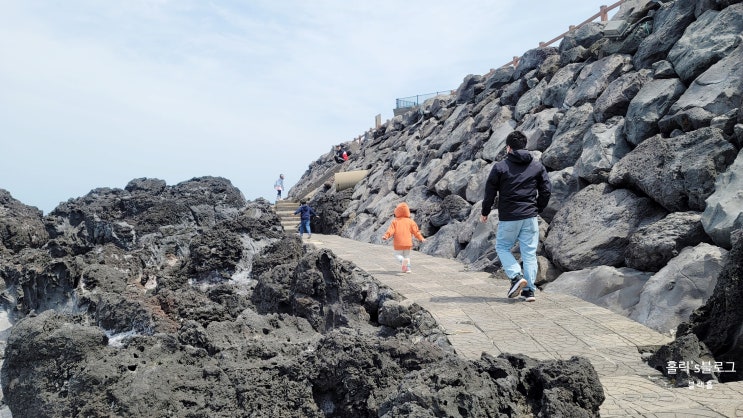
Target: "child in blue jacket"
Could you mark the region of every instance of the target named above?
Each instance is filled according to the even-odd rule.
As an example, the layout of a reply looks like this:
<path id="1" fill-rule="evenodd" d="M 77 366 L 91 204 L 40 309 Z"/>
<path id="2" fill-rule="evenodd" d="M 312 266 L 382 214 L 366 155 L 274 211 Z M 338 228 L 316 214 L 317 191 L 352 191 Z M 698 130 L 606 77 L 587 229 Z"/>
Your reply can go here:
<path id="1" fill-rule="evenodd" d="M 312 216 L 316 216 L 316 214 L 312 208 L 307 204 L 306 200 L 301 200 L 300 203 L 301 206 L 294 212 L 295 215 L 300 213 L 300 226 L 299 230 L 300 234 L 300 238 L 303 238 L 303 233 L 307 231 L 308 239 L 311 239 L 311 235 L 310 220 Z"/>

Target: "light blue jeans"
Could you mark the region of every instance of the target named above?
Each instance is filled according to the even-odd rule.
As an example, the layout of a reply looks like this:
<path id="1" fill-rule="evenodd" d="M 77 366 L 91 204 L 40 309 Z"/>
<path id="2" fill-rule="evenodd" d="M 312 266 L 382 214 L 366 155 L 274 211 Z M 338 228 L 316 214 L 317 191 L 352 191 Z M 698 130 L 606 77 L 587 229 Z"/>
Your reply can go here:
<path id="1" fill-rule="evenodd" d="M 522 268 L 510 250 L 518 240 L 523 266 L 523 275 L 527 282 L 525 289 L 537 290 L 534 284 L 538 268 L 536 252 L 539 240 L 539 234 L 538 221 L 537 217 L 534 217 L 516 221 L 499 221 L 497 229 L 495 249 L 505 272 L 510 279 L 522 272 Z"/>

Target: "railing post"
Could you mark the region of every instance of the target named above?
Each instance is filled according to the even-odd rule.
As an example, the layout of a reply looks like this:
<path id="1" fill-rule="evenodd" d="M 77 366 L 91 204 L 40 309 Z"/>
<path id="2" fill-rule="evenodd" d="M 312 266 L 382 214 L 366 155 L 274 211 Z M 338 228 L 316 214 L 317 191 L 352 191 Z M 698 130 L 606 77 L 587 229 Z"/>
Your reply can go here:
<path id="1" fill-rule="evenodd" d="M 606 5 L 602 5 L 601 7 L 600 5 L 600 19 L 603 23 L 604 22 L 608 20 L 608 14 L 607 7 Z"/>
<path id="2" fill-rule="evenodd" d="M 573 32 L 571 31 L 575 30 L 576 26 L 574 25 L 570 25 L 569 28 L 569 32 Z"/>

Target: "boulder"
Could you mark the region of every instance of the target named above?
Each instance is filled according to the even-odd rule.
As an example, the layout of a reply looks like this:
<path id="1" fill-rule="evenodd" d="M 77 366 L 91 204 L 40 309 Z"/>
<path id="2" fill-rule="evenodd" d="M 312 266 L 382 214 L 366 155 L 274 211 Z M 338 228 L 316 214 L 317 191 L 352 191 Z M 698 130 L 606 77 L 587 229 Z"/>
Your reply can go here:
<path id="1" fill-rule="evenodd" d="M 581 46 L 585 48 L 590 48 L 592 45 L 603 37 L 603 24 L 596 22 L 589 22 L 574 30 L 568 32 L 563 38 L 559 45 L 559 52 L 567 51 L 577 46 Z"/>
<path id="2" fill-rule="evenodd" d="M 547 254 L 556 266 L 564 271 L 572 271 L 603 265 L 621 267 L 624 263 L 624 252 L 630 237 L 637 229 L 666 215 L 665 211 L 648 198 L 639 196 L 626 189 L 612 189 L 608 184 L 590 185 L 573 196 L 553 217 L 544 245 Z"/>
<path id="3" fill-rule="evenodd" d="M 595 101 L 612 81 L 627 71 L 631 68 L 631 56 L 620 54 L 613 54 L 583 67 L 574 83 L 567 91 L 563 102 L 568 106 L 579 106 L 585 103 Z"/>
<path id="4" fill-rule="evenodd" d="M 743 99 L 743 77 L 739 77 L 743 70 L 743 42 L 731 52 L 698 76 L 670 108 L 667 113 L 659 122 L 660 129 L 665 132 L 670 132 L 674 129 L 689 131 L 710 125 L 712 119 L 716 116 L 721 115 L 740 107 Z"/>
<path id="5" fill-rule="evenodd" d="M 559 111 L 555 108 L 548 108 L 536 113 L 530 114 L 525 116 L 518 129 L 527 137 L 527 144 L 526 148 L 529 150 L 538 150 L 543 152 L 551 143 L 554 134 L 556 130 L 556 125 L 554 121 L 555 114 Z"/>
<path id="6" fill-rule="evenodd" d="M 486 163 L 480 159 L 472 161 L 465 161 L 459 165 L 456 169 L 449 170 L 434 186 L 434 190 L 438 196 L 443 198 L 453 194 L 459 196 L 464 200 L 466 196 L 466 192 L 470 184 Z"/>
<path id="7" fill-rule="evenodd" d="M 690 1 L 674 1 L 667 3 L 661 3 L 659 8 L 653 16 L 653 30 L 639 45 L 633 57 L 633 64 L 636 69 L 650 68 L 653 63 L 659 60 L 665 59 L 668 53 L 674 45 L 683 35 L 685 28 L 695 20 L 695 12 L 696 2 Z"/>
<path id="8" fill-rule="evenodd" d="M 689 84 L 713 64 L 725 57 L 742 42 L 740 35 L 743 30 L 743 2 L 725 8 L 721 11 L 707 10 L 686 28 L 684 34 L 676 43 L 668 54 L 668 59 L 673 65 L 676 72 L 685 83 Z"/>
<path id="9" fill-rule="evenodd" d="M 591 183 L 606 182 L 613 166 L 631 150 L 625 139 L 624 132 L 624 117 L 613 117 L 605 123 L 595 123 L 583 137 L 583 150 L 574 167 L 574 175 Z"/>
<path id="10" fill-rule="evenodd" d="M 618 268 L 607 266 L 599 266 L 590 268 L 562 273 L 552 282 L 544 286 L 543 291 L 572 295 L 591 303 L 608 309 L 624 316 L 628 316 L 640 299 L 641 290 L 652 274 L 625 267 Z"/>
<path id="11" fill-rule="evenodd" d="M 451 132 L 446 133 L 444 129 L 441 135 L 444 139 L 440 144 L 430 144 L 438 147 L 434 155 L 439 158 L 443 156 L 445 153 L 459 151 L 463 144 L 467 143 L 476 133 L 474 123 L 474 119 L 471 117 L 467 117 L 459 123 L 456 126 Z"/>
<path id="12" fill-rule="evenodd" d="M 561 170 L 565 168 L 573 166 L 579 158 L 582 152 L 584 135 L 589 130 L 593 123 L 593 107 L 589 102 L 581 106 L 569 108 L 565 115 L 560 122 L 549 146 L 544 152 L 542 156 L 542 162 L 548 168 L 554 170 Z"/>
<path id="13" fill-rule="evenodd" d="M 430 223 L 435 227 L 439 228 L 453 221 L 463 221 L 468 218 L 472 210 L 472 205 L 470 204 L 460 196 L 452 194 L 445 197 L 441 203 L 441 210 L 430 217 Z"/>
<path id="14" fill-rule="evenodd" d="M 482 152 L 482 158 L 487 161 L 494 161 L 498 159 L 498 156 L 504 152 L 506 143 L 505 144 L 506 138 L 510 133 L 514 131 L 517 125 L 516 121 L 510 118 L 510 112 L 505 111 L 501 113 L 501 117 L 493 122 L 492 133 L 489 138 L 484 144 Z M 504 118 L 509 115 L 508 119 Z"/>
<path id="15" fill-rule="evenodd" d="M 627 141 L 635 147 L 646 139 L 659 132 L 658 121 L 664 116 L 686 89 L 685 85 L 678 79 L 660 79 L 651 80 L 644 84 L 630 102 L 627 111 L 625 129 Z"/>
<path id="16" fill-rule="evenodd" d="M 496 260 L 496 254 L 494 248 L 497 223 L 497 210 L 492 211 L 486 223 L 480 222 L 481 204 L 479 201 L 473 208 L 471 214 L 471 219 L 464 222 L 471 227 L 468 236 L 458 235 L 458 238 L 467 244 L 457 255 L 457 259 L 470 266 L 477 265 L 476 271 L 484 269 L 495 270 L 500 267 L 499 261 L 494 267 L 490 264 Z"/>
<path id="17" fill-rule="evenodd" d="M 516 78 L 513 82 L 503 87 L 502 91 L 500 95 L 500 104 L 506 106 L 515 106 L 519 99 L 529 88 L 527 83 L 526 78 Z"/>
<path id="18" fill-rule="evenodd" d="M 520 97 L 516 104 L 514 112 L 514 117 L 517 121 L 521 121 L 524 117 L 526 115 L 542 104 L 542 98 L 548 84 L 546 80 L 543 79 L 534 87 L 529 90 Z"/>
<path id="19" fill-rule="evenodd" d="M 488 163 L 483 160 L 478 159 L 475 163 L 480 166 L 480 170 L 470 178 L 465 191 L 465 199 L 469 202 L 473 204 L 483 199 L 484 197 L 486 181 L 489 174 L 495 162 Z"/>
<path id="20" fill-rule="evenodd" d="M 483 78 L 481 75 L 468 74 L 464 79 L 461 85 L 457 89 L 455 93 L 455 99 L 456 103 L 460 104 L 472 102 L 479 93 L 484 89 Z"/>
<path id="21" fill-rule="evenodd" d="M 692 333 L 709 348 L 716 361 L 722 362 L 725 372 L 719 374 L 719 378 L 722 382 L 743 380 L 743 370 L 739 367 L 735 367 L 743 362 L 743 342 L 740 337 L 743 333 L 743 306 L 740 302 L 743 298 L 743 288 L 741 284 L 743 280 L 743 230 L 738 230 L 732 233 L 732 248 L 728 255 L 728 259 L 717 279 L 717 283 L 714 290 L 704 305 L 693 312 L 688 322 L 679 325 L 677 333 L 678 338 Z"/>
<path id="22" fill-rule="evenodd" d="M 730 143 L 726 141 L 719 130 L 712 128 L 704 128 L 678 137 L 667 138 L 657 135 L 645 141 L 615 164 L 609 176 L 609 183 L 615 186 L 633 188 L 641 191 L 670 211 L 704 211 L 706 199 L 714 192 L 715 180 L 735 159 L 737 151 Z"/>
<path id="23" fill-rule="evenodd" d="M 574 63 L 566 65 L 559 69 L 551 79 L 544 92 L 542 103 L 548 106 L 556 108 L 565 108 L 566 106 L 564 102 L 568 91 L 573 84 L 576 78 L 585 64 L 583 63 Z"/>
<path id="24" fill-rule="evenodd" d="M 713 373 L 711 369 L 709 373 L 696 372 L 695 367 L 699 367 L 700 372 L 703 364 L 714 365 L 716 360 L 707 346 L 697 338 L 696 334 L 687 334 L 677 338 L 672 342 L 661 347 L 648 359 L 648 364 L 663 373 L 675 387 L 683 387 L 692 388 L 699 383 L 708 382 L 715 382 L 720 373 Z M 678 363 L 685 362 L 684 366 Z"/>
<path id="25" fill-rule="evenodd" d="M 702 226 L 702 215 L 697 212 L 673 212 L 661 220 L 647 225 L 637 230 L 630 238 L 625 254 L 625 261 L 627 266 L 641 271 L 657 272 L 680 253 L 683 248 L 710 241 Z"/>
<path id="26" fill-rule="evenodd" d="M 694 310 L 702 306 L 712 294 L 716 284 L 717 278 L 726 260 L 727 250 L 705 243 L 692 247 L 686 247 L 662 269 L 648 279 L 642 290 L 639 301 L 633 309 L 629 317 L 647 326 L 660 332 L 667 333 L 673 332 L 679 324 L 688 320 Z"/>
<path id="27" fill-rule="evenodd" d="M 509 66 L 500 67 L 494 70 L 492 70 L 487 74 L 485 76 L 483 82 L 485 85 L 485 92 L 491 92 L 498 89 L 503 86 L 507 84 L 513 80 L 514 68 L 515 67 Z"/>
<path id="28" fill-rule="evenodd" d="M 631 101 L 639 91 L 642 86 L 650 80 L 651 73 L 650 70 L 641 70 L 639 71 L 632 71 L 621 75 L 611 82 L 596 100 L 594 106 L 594 119 L 598 122 L 604 122 L 610 118 L 616 116 L 624 116 L 627 112 Z"/>
<path id="29" fill-rule="evenodd" d="M 527 51 L 521 56 L 513 74 L 513 79 L 518 79 L 526 76 L 530 72 L 536 69 L 549 57 L 553 55 L 557 55 L 559 53 L 556 47 L 544 47 L 542 48 L 535 48 Z"/>
<path id="30" fill-rule="evenodd" d="M 46 244 L 50 237 L 45 228 L 42 211 L 32 206 L 28 206 L 13 198 L 9 192 L 0 188 L 0 254 L 2 254 L 2 250 L 6 249 L 12 252 L 18 252 L 25 248 L 38 248 Z"/>
<path id="31" fill-rule="evenodd" d="M 731 235 L 732 231 L 743 228 L 743 175 L 743 152 L 739 152 L 732 164 L 721 174 L 716 179 L 713 193 L 706 199 L 705 206 L 701 221 L 705 231 L 717 245 L 728 249 L 732 247 Z"/>
<path id="32" fill-rule="evenodd" d="M 549 177 L 552 187 L 552 192 L 547 206 L 540 215 L 544 219 L 548 222 L 551 222 L 555 215 L 572 197 L 576 193 L 580 190 L 580 186 L 578 177 L 574 175 L 574 167 L 569 167 L 562 170 L 548 172 Z"/>
<path id="33" fill-rule="evenodd" d="M 660 79 L 679 78 L 671 63 L 666 60 L 662 60 L 655 62 L 652 66 L 652 74 L 654 79 Z"/>

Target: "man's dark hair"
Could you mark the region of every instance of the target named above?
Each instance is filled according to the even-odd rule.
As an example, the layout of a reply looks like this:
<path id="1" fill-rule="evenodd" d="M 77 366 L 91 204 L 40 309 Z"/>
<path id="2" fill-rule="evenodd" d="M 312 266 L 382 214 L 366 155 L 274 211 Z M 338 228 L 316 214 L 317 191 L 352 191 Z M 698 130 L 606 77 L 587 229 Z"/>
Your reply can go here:
<path id="1" fill-rule="evenodd" d="M 512 150 L 517 150 L 526 148 L 527 140 L 526 136 L 522 132 L 518 131 L 514 131 L 509 133 L 506 139 L 506 144 L 511 147 Z"/>

